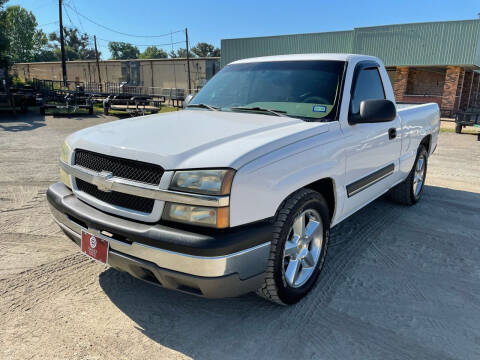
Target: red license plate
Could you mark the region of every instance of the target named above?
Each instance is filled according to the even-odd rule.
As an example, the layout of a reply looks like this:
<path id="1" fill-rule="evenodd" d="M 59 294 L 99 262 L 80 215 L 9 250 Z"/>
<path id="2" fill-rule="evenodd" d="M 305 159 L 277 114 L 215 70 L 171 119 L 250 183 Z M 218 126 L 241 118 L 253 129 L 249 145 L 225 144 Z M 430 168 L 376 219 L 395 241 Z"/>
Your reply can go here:
<path id="1" fill-rule="evenodd" d="M 107 263 L 108 258 L 109 242 L 106 240 L 82 230 L 81 245 L 81 251 L 88 256 L 94 259 L 103 263 Z"/>

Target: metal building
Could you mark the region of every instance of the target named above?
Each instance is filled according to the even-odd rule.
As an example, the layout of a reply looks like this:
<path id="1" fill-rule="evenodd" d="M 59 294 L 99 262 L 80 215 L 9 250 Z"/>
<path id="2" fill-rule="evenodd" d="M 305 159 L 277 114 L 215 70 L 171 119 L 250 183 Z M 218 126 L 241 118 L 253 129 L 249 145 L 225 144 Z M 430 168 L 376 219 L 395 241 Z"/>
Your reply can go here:
<path id="1" fill-rule="evenodd" d="M 405 24 L 358 28 L 348 31 L 232 39 L 221 40 L 221 65 L 223 66 L 235 60 L 252 57 L 283 54 L 336 52 L 374 55 L 382 59 L 386 66 L 393 85 L 397 101 L 412 103 L 435 102 L 439 104 L 443 115 L 450 116 L 460 110 L 480 106 L 480 19 L 472 20 Z"/>

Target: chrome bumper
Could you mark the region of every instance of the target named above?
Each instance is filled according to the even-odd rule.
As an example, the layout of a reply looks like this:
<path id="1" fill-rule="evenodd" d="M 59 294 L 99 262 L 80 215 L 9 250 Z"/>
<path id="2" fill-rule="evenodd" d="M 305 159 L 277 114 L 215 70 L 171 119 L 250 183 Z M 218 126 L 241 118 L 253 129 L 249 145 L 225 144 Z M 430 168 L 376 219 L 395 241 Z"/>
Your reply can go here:
<path id="1" fill-rule="evenodd" d="M 108 240 L 110 244 L 110 249 L 128 255 L 151 262 L 162 268 L 198 276 L 207 277 L 218 277 L 238 273 L 242 279 L 251 277 L 260 273 L 265 269 L 269 251 L 270 243 L 262 244 L 246 250 L 223 256 L 207 257 L 184 254 L 137 243 L 128 244 L 102 235 L 97 229 L 88 228 L 84 229 L 52 206 L 50 206 L 52 214 L 54 219 L 62 229 L 75 238 L 76 242 L 80 243 L 82 229 L 92 234 Z"/>
<path id="2" fill-rule="evenodd" d="M 235 296 L 255 289 L 261 285 L 268 258 L 270 247 L 269 241 L 242 250 L 219 256 L 202 256 L 183 253 L 160 248 L 133 241 L 131 243 L 104 236 L 99 229 L 79 224 L 76 218 L 68 215 L 66 211 L 60 211 L 57 207 L 60 200 L 74 211 L 76 216 L 80 217 L 79 212 L 88 213 L 89 216 L 101 216 L 103 222 L 110 220 L 108 231 L 113 231 L 117 228 L 121 231 L 125 231 L 130 227 L 134 230 L 143 234 L 148 234 L 150 229 L 156 225 L 143 224 L 102 213 L 77 199 L 63 184 L 58 183 L 53 185 L 47 194 L 53 218 L 67 235 L 78 244 L 80 244 L 82 229 L 106 239 L 110 242 L 109 264 L 117 269 L 129 272 L 134 276 L 148 280 L 138 274 L 154 274 L 162 286 L 179 289 L 186 288 L 200 289 L 200 295 L 211 297 Z M 218 293 L 210 280 L 207 294 L 200 286 L 191 286 L 206 281 L 206 278 L 213 281 L 216 277 L 223 284 Z M 182 278 L 177 285 L 167 284 L 172 278 Z M 226 286 L 225 281 L 231 276 L 230 286 Z M 168 271 L 168 275 L 163 276 L 161 271 Z"/>

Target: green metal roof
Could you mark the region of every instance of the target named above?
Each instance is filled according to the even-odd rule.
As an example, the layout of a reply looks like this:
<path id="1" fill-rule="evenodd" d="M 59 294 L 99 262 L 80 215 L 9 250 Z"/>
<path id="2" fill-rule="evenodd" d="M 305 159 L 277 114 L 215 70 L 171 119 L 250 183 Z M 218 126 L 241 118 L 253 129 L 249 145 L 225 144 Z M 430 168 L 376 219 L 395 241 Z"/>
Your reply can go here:
<path id="1" fill-rule="evenodd" d="M 472 20 L 407 24 L 357 28 L 351 31 L 286 35 L 278 36 L 231 39 L 225 39 L 221 41 L 221 62 L 222 66 L 239 59 L 252 57 L 283 54 L 339 52 L 373 55 L 382 59 L 387 66 L 454 65 L 462 65 L 480 67 L 480 19 Z"/>

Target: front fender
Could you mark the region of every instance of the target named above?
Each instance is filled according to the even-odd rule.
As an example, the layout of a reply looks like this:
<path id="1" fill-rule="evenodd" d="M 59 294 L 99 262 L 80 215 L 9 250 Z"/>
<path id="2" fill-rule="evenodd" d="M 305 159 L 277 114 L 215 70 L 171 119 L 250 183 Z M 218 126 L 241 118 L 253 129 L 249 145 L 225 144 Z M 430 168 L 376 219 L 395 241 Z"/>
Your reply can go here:
<path id="1" fill-rule="evenodd" d="M 341 133 L 339 127 L 334 128 L 333 130 L 288 146 L 261 157 L 239 169 L 233 181 L 230 204 L 230 226 L 235 226 L 273 217 L 281 203 L 292 193 L 322 178 L 332 178 L 335 184 L 336 212 L 337 217 L 343 207 L 345 163 L 341 140 Z"/>

